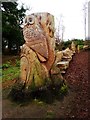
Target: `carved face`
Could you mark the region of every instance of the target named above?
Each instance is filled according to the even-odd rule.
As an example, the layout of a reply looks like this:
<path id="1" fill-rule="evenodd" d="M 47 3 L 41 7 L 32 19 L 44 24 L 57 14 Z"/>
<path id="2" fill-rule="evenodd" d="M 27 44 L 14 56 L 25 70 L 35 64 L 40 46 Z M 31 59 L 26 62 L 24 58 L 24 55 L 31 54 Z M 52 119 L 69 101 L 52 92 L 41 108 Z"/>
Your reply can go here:
<path id="1" fill-rule="evenodd" d="M 34 39 L 35 35 L 36 36 L 35 32 L 36 34 L 35 29 L 36 31 L 35 24 L 35 17 L 31 15 L 27 16 L 26 16 L 24 21 L 24 25 L 23 32 L 25 41 L 28 42 L 33 39 Z"/>
<path id="2" fill-rule="evenodd" d="M 28 28 L 28 27 L 33 27 L 33 29 L 39 30 L 41 32 L 42 31 L 49 35 L 50 37 L 54 37 L 54 17 L 50 14 L 49 13 L 35 13 L 35 14 L 32 14 L 25 17 L 25 19 L 24 19 L 24 30 L 23 31 L 25 30 L 25 28 Z M 34 31 L 31 28 L 29 30 L 31 34 L 31 31 L 33 31 L 34 34 Z M 28 37 L 28 36 L 32 36 L 32 34 L 31 35 L 29 34 L 26 35 Z M 30 30 L 31 29 L 31 31 Z M 24 35 L 25 35 L 25 34 Z"/>

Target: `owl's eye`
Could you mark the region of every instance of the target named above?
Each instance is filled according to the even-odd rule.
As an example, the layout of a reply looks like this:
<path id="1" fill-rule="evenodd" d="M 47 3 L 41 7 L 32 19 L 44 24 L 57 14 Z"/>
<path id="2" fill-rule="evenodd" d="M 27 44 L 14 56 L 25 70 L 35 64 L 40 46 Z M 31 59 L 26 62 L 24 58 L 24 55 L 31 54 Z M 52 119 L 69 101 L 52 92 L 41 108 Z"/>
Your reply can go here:
<path id="1" fill-rule="evenodd" d="M 32 22 L 32 18 L 29 18 L 29 22 Z"/>
<path id="2" fill-rule="evenodd" d="M 34 18 L 33 17 L 29 17 L 29 22 L 28 20 L 29 24 L 33 25 L 31 24 L 34 24 Z"/>

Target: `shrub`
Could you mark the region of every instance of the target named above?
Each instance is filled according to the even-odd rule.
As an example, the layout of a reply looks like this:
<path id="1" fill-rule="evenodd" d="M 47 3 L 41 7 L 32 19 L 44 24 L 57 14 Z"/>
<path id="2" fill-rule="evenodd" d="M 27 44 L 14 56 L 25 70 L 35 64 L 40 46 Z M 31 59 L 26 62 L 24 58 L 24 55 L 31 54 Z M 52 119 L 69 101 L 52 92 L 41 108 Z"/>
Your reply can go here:
<path id="1" fill-rule="evenodd" d="M 68 86 L 65 84 L 63 84 L 60 89 L 60 94 L 66 94 L 68 90 Z"/>
<path id="2" fill-rule="evenodd" d="M 83 45 L 79 45 L 79 49 L 82 50 L 83 49 Z"/>
<path id="3" fill-rule="evenodd" d="M 2 65 L 2 67 L 3 69 L 8 68 L 11 66 L 11 62 L 9 61 L 8 61 Z"/>
<path id="4" fill-rule="evenodd" d="M 71 43 L 71 41 L 64 41 L 62 42 L 58 43 L 60 44 L 56 44 L 56 48 L 55 49 L 60 51 L 66 49 L 68 47 L 70 47 Z"/>

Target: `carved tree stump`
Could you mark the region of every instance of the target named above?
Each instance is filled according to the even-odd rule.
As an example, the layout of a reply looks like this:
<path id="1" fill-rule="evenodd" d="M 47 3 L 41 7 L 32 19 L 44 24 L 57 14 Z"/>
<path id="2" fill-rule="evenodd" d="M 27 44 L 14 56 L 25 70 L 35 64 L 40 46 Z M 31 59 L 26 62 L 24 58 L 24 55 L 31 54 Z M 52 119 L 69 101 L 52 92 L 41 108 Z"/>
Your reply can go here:
<path id="1" fill-rule="evenodd" d="M 51 83 L 50 72 L 55 60 L 55 46 L 54 29 L 54 19 L 53 15 L 52 15 L 48 13 L 34 13 L 25 17 L 23 25 L 24 25 L 23 30 L 23 32 L 25 43 L 26 44 L 22 45 L 21 52 L 20 72 L 20 79 L 16 85 L 19 85 L 19 83 L 24 86 L 25 89 L 28 88 L 32 89 L 39 88 L 48 84 L 49 85 Z"/>
<path id="2" fill-rule="evenodd" d="M 21 85 L 20 89 L 34 90 L 37 88 L 41 88 L 47 86 L 48 86 L 53 83 L 57 84 L 61 81 L 57 81 L 62 77 L 59 70 L 56 68 L 53 70 L 52 66 L 56 67 L 54 66 L 55 58 L 55 46 L 54 29 L 55 29 L 54 24 L 54 19 L 53 15 L 52 15 L 48 13 L 34 13 L 36 14 L 32 14 L 25 17 L 24 23 L 23 32 L 25 43 L 22 47 L 21 50 L 21 60 L 20 69 L 21 73 L 20 75 L 20 79 L 17 83 L 16 86 L 20 86 Z M 58 71 L 58 76 L 57 80 L 54 79 L 55 82 L 53 82 L 52 78 L 56 78 L 56 72 L 53 72 L 55 69 Z M 51 72 L 53 75 L 51 78 Z M 52 68 L 52 72 L 51 71 Z"/>

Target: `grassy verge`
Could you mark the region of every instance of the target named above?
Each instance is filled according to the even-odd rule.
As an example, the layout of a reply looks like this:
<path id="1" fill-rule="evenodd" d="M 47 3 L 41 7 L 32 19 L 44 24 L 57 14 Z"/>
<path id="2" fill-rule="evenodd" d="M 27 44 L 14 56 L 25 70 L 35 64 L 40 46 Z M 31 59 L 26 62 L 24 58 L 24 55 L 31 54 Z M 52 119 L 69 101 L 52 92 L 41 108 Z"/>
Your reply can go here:
<path id="1" fill-rule="evenodd" d="M 20 71 L 20 64 L 19 60 L 16 60 L 14 65 L 12 65 L 10 61 L 9 61 L 2 65 L 2 83 L 8 81 L 8 80 L 12 80 L 18 77 L 19 77 Z"/>

